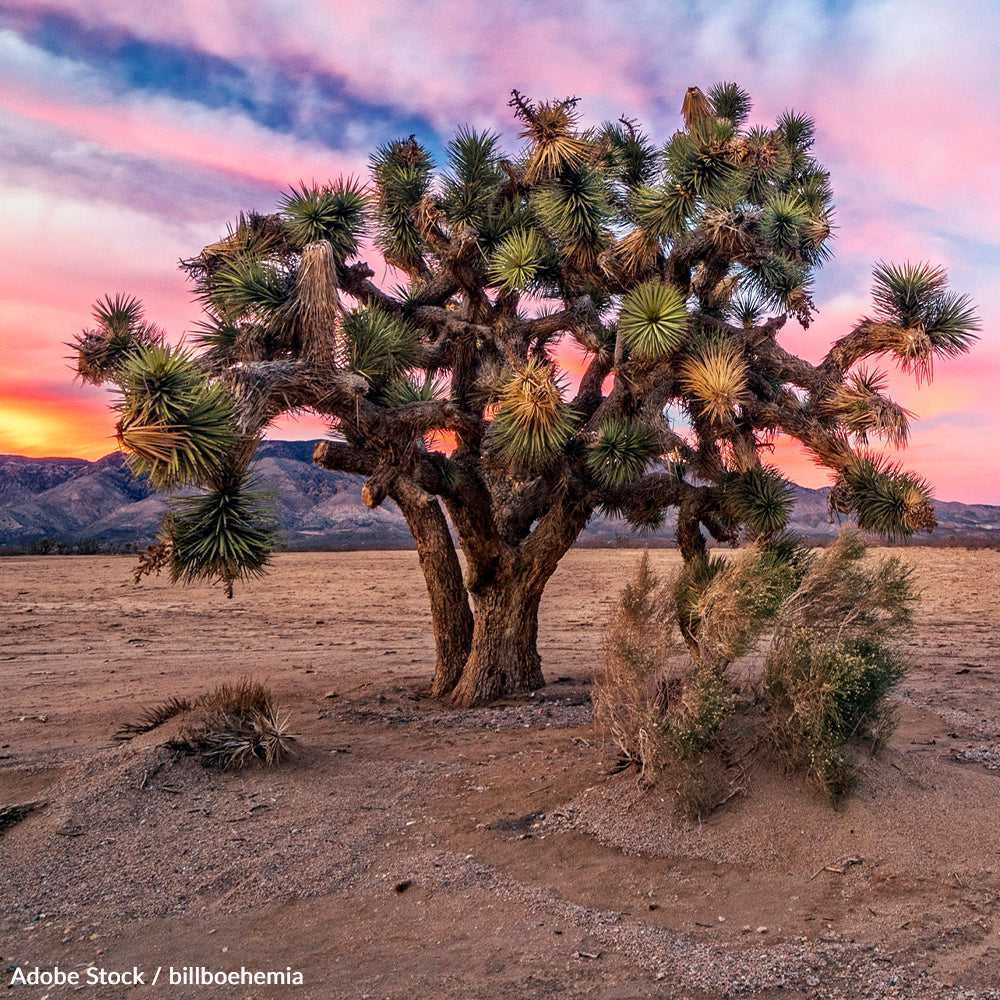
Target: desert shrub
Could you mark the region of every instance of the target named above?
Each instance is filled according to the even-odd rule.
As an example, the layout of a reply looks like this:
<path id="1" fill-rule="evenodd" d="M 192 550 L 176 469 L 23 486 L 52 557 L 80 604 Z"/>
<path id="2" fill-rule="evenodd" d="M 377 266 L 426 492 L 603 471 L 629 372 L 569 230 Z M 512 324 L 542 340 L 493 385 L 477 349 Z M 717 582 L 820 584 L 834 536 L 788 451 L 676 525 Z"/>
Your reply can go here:
<path id="1" fill-rule="evenodd" d="M 703 815 L 708 805 L 726 800 L 718 795 L 731 755 L 727 744 L 733 732 L 757 748 L 768 743 L 835 799 L 851 786 L 854 773 L 850 745 L 864 739 L 876 750 L 892 731 L 896 718 L 887 698 L 905 672 L 894 643 L 910 624 L 914 596 L 911 571 L 896 558 L 867 560 L 865 543 L 857 533 L 848 533 L 817 557 L 796 540 L 785 535 L 727 557 L 708 557 L 688 563 L 671 582 L 659 582 L 645 553 L 613 610 L 605 634 L 603 669 L 595 675 L 593 696 L 595 724 L 619 751 L 621 768 L 635 764 L 646 783 L 670 775 L 676 787 L 678 809 L 688 815 Z M 763 696 L 737 693 L 729 668 L 737 659 L 767 648 L 763 666 Z M 744 717 L 726 731 L 727 721 L 738 706 Z"/>
<path id="2" fill-rule="evenodd" d="M 789 544 L 777 549 L 748 548 L 727 559 L 718 557 L 695 560 L 681 571 L 674 586 L 679 623 L 693 658 L 699 664 L 719 671 L 751 650 L 759 639 L 772 625 L 788 597 L 801 582 L 808 562 L 798 546 Z"/>
<path id="3" fill-rule="evenodd" d="M 167 743 L 171 748 L 200 755 L 205 763 L 226 769 L 242 767 L 256 759 L 270 765 L 275 764 L 291 753 L 295 737 L 289 732 L 288 719 L 279 717 L 268 688 L 248 678 L 233 684 L 225 684 L 194 700 L 174 697 L 145 711 L 137 722 L 123 727 L 116 735 L 120 738 L 129 738 L 137 734 L 150 731 L 175 717 L 182 717 L 181 729 Z"/>
<path id="4" fill-rule="evenodd" d="M 873 752 L 885 743 L 898 720 L 887 698 L 906 673 L 895 644 L 911 623 L 915 593 L 911 570 L 896 557 L 867 560 L 865 543 L 857 533 L 847 533 L 815 560 L 786 606 L 765 662 L 764 677 L 772 741 L 792 765 L 801 768 L 833 801 L 849 789 L 856 779 L 850 744 L 864 739 Z"/>
<path id="5" fill-rule="evenodd" d="M 732 706 L 732 692 L 723 674 L 711 667 L 697 666 L 683 673 L 673 692 L 674 696 L 663 700 L 661 725 L 665 747 L 674 757 L 686 759 L 704 752 L 713 746 L 721 726 Z"/>
<path id="6" fill-rule="evenodd" d="M 886 698 L 905 673 L 900 659 L 884 645 L 867 638 L 830 642 L 817 641 L 814 632 L 795 628 L 776 642 L 767 661 L 766 685 L 773 722 L 772 735 L 775 742 L 794 765 L 800 767 L 834 800 L 852 787 L 856 775 L 847 746 L 854 738 L 867 738 L 874 749 L 883 744 L 895 726 L 895 712 Z"/>
<path id="7" fill-rule="evenodd" d="M 704 565 L 701 578 L 688 577 L 663 584 L 651 570 L 648 553 L 644 551 L 633 578 L 621 592 L 605 632 L 603 669 L 595 675 L 593 694 L 595 724 L 604 737 L 610 739 L 618 751 L 621 766 L 636 765 L 644 781 L 653 782 L 666 767 L 679 760 L 689 760 L 710 748 L 730 707 L 732 692 L 715 663 L 702 663 L 685 654 L 678 632 L 678 595 L 686 596 L 719 571 L 714 565 Z"/>

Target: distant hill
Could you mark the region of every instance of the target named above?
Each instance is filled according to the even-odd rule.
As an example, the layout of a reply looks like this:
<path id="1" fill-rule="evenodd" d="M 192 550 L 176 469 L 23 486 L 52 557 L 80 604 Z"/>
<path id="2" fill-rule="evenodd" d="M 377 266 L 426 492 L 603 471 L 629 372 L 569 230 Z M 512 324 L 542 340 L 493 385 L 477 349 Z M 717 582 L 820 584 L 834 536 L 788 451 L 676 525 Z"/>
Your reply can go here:
<path id="1" fill-rule="evenodd" d="M 130 475 L 120 454 L 114 453 L 94 462 L 78 459 L 35 459 L 17 456 L 0 456 L 0 548 L 23 548 L 44 538 L 71 545 L 90 538 L 105 546 L 148 545 L 155 537 L 160 516 L 168 509 L 167 500 Z M 409 531 L 399 510 L 389 501 L 376 511 L 369 510 L 361 501 L 361 480 L 354 476 L 325 470 L 312 465 L 313 442 L 264 441 L 258 452 L 258 472 L 276 495 L 282 543 L 290 548 L 412 548 Z M 921 536 L 916 541 L 941 545 L 950 542 L 1000 544 L 1000 507 L 940 501 L 936 506 L 939 526 L 931 536 Z M 796 486 L 791 529 L 816 540 L 834 537 L 839 527 L 830 522 L 827 505 L 828 489 L 814 490 Z M 622 521 L 595 516 L 581 537 L 581 544 L 611 545 L 640 540 Z M 673 524 L 669 519 L 660 530 L 645 539 L 662 545 L 672 539 Z"/>

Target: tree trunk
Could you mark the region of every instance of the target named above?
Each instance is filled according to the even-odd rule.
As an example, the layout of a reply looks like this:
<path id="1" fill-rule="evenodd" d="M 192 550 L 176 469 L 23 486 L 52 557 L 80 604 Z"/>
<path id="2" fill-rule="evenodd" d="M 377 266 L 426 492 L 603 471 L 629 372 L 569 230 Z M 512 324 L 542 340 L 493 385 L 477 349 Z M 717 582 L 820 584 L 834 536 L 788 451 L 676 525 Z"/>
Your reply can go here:
<path id="1" fill-rule="evenodd" d="M 398 484 L 390 493 L 399 506 L 407 521 L 414 539 L 429 598 L 436 653 L 436 663 L 432 689 L 432 696 L 441 697 L 450 694 L 458 682 L 469 654 L 473 636 L 473 617 L 462 575 L 462 571 L 445 516 L 438 502 L 417 491 L 403 488 Z"/>
<path id="2" fill-rule="evenodd" d="M 544 685 L 537 645 L 539 607 L 545 586 L 586 523 L 592 507 L 561 497 L 546 510 L 532 532 L 515 548 L 486 531 L 462 509 L 452 516 L 462 535 L 469 563 L 466 585 L 473 605 L 474 623 L 471 652 L 451 700 L 458 707 L 480 706 L 510 695 L 535 690 Z"/>
<path id="3" fill-rule="evenodd" d="M 537 647 L 538 613 L 544 582 L 528 581 L 515 573 L 501 572 L 488 584 L 473 594 L 474 618 L 471 652 L 452 695 L 452 703 L 459 708 L 483 705 L 512 694 L 534 690 L 544 685 Z"/>

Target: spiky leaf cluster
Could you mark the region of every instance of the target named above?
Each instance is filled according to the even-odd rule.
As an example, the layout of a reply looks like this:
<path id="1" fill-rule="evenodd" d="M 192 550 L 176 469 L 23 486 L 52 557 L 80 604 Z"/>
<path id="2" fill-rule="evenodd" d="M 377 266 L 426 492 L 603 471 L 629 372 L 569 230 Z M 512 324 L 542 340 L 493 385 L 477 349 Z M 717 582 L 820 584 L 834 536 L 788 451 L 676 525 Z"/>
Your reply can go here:
<path id="1" fill-rule="evenodd" d="M 768 467 L 756 467 L 742 473 L 732 475 L 724 484 L 725 504 L 730 515 L 736 523 L 743 525 L 752 536 L 772 536 L 783 531 L 787 525 L 795 501 L 789 484 L 775 469 Z"/>
<path id="2" fill-rule="evenodd" d="M 586 269 L 592 268 L 600 251 L 608 243 L 605 228 L 610 216 L 610 207 L 607 195 L 607 180 L 598 170 L 586 167 L 556 177 L 539 186 L 532 200 L 532 205 L 541 225 L 556 241 L 562 258 L 572 267 Z"/>
<path id="3" fill-rule="evenodd" d="M 528 161 L 524 177 L 529 184 L 580 170 L 591 156 L 592 145 L 578 130 L 579 114 L 576 108 L 577 100 L 573 99 L 535 104 L 524 98 L 515 90 L 510 104 L 522 125 L 520 137 L 528 141 Z"/>
<path id="4" fill-rule="evenodd" d="M 419 359 L 419 345 L 417 331 L 408 323 L 399 317 L 389 315 L 376 308 L 354 310 L 345 316 L 343 327 L 343 349 L 345 365 L 362 376 L 370 383 L 377 399 L 379 393 L 388 391 L 393 384 L 400 382 L 405 372 L 416 366 Z"/>
<path id="5" fill-rule="evenodd" d="M 665 150 L 666 165 L 673 182 L 688 195 L 709 202 L 726 201 L 737 171 L 732 154 L 732 124 L 716 121 L 691 133 L 681 132 L 675 133 Z"/>
<path id="6" fill-rule="evenodd" d="M 626 197 L 651 181 L 658 165 L 658 152 L 646 134 L 638 128 L 632 120 L 622 117 L 618 123 L 606 123 L 596 140 L 606 151 L 604 157 L 606 167 L 616 182 L 624 189 L 622 193 Z"/>
<path id="7" fill-rule="evenodd" d="M 406 140 L 396 140 L 379 147 L 371 159 L 371 168 L 376 187 L 377 243 L 388 262 L 407 270 L 423 267 L 423 247 L 421 237 L 412 216 L 413 209 L 428 192 L 434 164 L 428 152 L 411 137 Z"/>
<path id="8" fill-rule="evenodd" d="M 889 380 L 884 373 L 861 368 L 820 403 L 820 410 L 838 422 L 862 444 L 867 444 L 870 432 L 878 435 L 896 448 L 904 447 L 909 437 L 909 419 L 914 415 L 884 395 Z"/>
<path id="9" fill-rule="evenodd" d="M 210 477 L 236 443 L 232 431 L 232 402 L 222 386 L 210 382 L 205 374 L 181 349 L 156 345 L 138 348 L 128 355 L 119 370 L 120 401 L 115 405 L 119 415 L 117 426 L 118 439 L 135 474 L 148 474 L 150 485 L 157 489 L 177 488 Z"/>
<path id="10" fill-rule="evenodd" d="M 921 530 L 931 531 L 936 523 L 933 511 L 931 486 L 922 478 L 878 456 L 862 455 L 853 459 L 842 471 L 831 495 L 831 502 L 838 511 L 851 515 L 861 528 L 876 532 L 891 540 L 906 538 Z"/>
<path id="11" fill-rule="evenodd" d="M 496 413 L 492 425 L 492 439 L 500 453 L 515 467 L 531 469 L 549 461 L 568 440 L 573 430 L 572 415 L 562 398 L 563 387 L 553 364 L 546 359 L 534 356 L 521 368 L 512 372 L 500 388 Z"/>
<path id="12" fill-rule="evenodd" d="M 449 173 L 445 180 L 443 207 L 451 224 L 481 229 L 490 214 L 490 201 L 503 174 L 499 165 L 498 136 L 491 132 L 481 133 L 463 126 L 447 145 Z"/>
<path id="13" fill-rule="evenodd" d="M 946 270 L 928 263 L 906 264 L 901 267 L 879 261 L 874 270 L 873 298 L 878 309 L 878 318 L 901 328 L 904 334 L 894 350 L 904 370 L 915 370 L 919 377 L 930 379 L 934 356 L 949 358 L 965 353 L 976 339 L 980 324 L 976 311 L 968 296 L 948 291 Z"/>
<path id="14" fill-rule="evenodd" d="M 752 104 L 749 93 L 734 82 L 725 82 L 713 86 L 708 95 L 715 115 L 731 122 L 734 127 L 738 129 L 742 127 L 749 116 Z"/>
<path id="15" fill-rule="evenodd" d="M 230 321 L 249 317 L 267 320 L 287 302 L 292 286 L 288 273 L 280 270 L 268 260 L 247 255 L 235 258 L 213 275 L 208 298 L 218 315 Z"/>
<path id="16" fill-rule="evenodd" d="M 635 288 L 624 298 L 618 320 L 619 329 L 626 346 L 637 356 L 652 358 L 663 357 L 677 350 L 684 338 L 688 325 L 688 315 L 684 295 L 674 287 L 653 282 L 647 282 Z"/>
<path id="17" fill-rule="evenodd" d="M 270 505 L 270 495 L 262 489 L 252 471 L 246 469 L 222 475 L 208 492 L 177 498 L 173 504 L 174 514 L 165 527 L 173 546 L 170 569 L 174 581 L 221 580 L 232 597 L 232 582 L 262 576 L 269 561 L 276 527 Z"/>
<path id="18" fill-rule="evenodd" d="M 618 486 L 638 480 L 658 453 L 658 443 L 651 427 L 643 421 L 625 418 L 608 418 L 600 427 L 587 455 L 587 465 L 593 475 L 600 481 L 612 486 Z"/>
<path id="19" fill-rule="evenodd" d="M 158 346 L 163 343 L 163 331 L 145 321 L 143 305 L 132 296 L 119 295 L 101 297 L 94 306 L 93 317 L 97 324 L 96 329 L 82 331 L 71 345 L 77 353 L 77 371 L 82 380 L 98 386 L 113 378 L 130 353 L 138 348 Z"/>
<path id="20" fill-rule="evenodd" d="M 691 400 L 691 406 L 696 415 L 711 422 L 718 423 L 732 417 L 734 409 L 749 398 L 748 380 L 749 368 L 744 358 L 733 344 L 723 341 L 713 341 L 704 346 L 701 350 L 686 357 L 680 365 L 680 379 Z"/>
<path id="21" fill-rule="evenodd" d="M 496 286 L 507 291 L 520 291 L 529 289 L 536 281 L 545 266 L 551 262 L 552 255 L 550 248 L 540 233 L 534 229 L 527 230 L 517 229 L 504 239 L 490 260 L 489 271 L 490 278 Z"/>
<path id="22" fill-rule="evenodd" d="M 319 240 L 326 240 L 331 244 L 336 260 L 341 263 L 356 254 L 365 225 L 367 197 L 360 182 L 352 177 L 332 186 L 301 183 L 299 187 L 293 186 L 281 201 L 280 206 L 292 245 L 297 249 Z"/>

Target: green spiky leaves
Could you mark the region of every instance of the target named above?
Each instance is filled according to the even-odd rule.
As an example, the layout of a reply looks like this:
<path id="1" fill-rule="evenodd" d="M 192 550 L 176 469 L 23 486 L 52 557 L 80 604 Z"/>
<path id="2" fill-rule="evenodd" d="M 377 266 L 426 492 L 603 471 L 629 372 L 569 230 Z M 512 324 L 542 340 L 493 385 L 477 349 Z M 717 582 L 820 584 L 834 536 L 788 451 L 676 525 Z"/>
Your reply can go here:
<path id="1" fill-rule="evenodd" d="M 730 142 L 733 125 L 716 120 L 711 123 L 704 123 L 692 134 L 681 132 L 675 133 L 665 149 L 666 163 L 672 181 L 690 195 L 711 202 L 725 198 L 736 173 Z"/>
<path id="2" fill-rule="evenodd" d="M 626 345 L 633 354 L 648 358 L 662 358 L 677 350 L 685 338 L 688 326 L 688 318 L 686 302 L 682 293 L 672 286 L 651 282 L 646 282 L 629 292 L 624 298 L 619 316 L 619 328 Z"/>
<path id="3" fill-rule="evenodd" d="M 388 407 L 394 408 L 417 402 L 427 402 L 441 400 L 447 397 L 447 385 L 444 379 L 436 379 L 429 376 L 419 380 L 408 374 L 389 383 L 385 390 L 381 394 L 381 401 Z"/>
<path id="4" fill-rule="evenodd" d="M 637 128 L 633 121 L 623 117 L 618 123 L 605 125 L 599 136 L 599 141 L 608 148 L 607 160 L 616 178 L 627 190 L 632 191 L 649 182 L 654 174 L 658 161 L 658 152 L 645 134 Z"/>
<path id="5" fill-rule="evenodd" d="M 787 525 L 794 501 L 790 485 L 775 469 L 767 467 L 756 467 L 740 474 L 734 474 L 724 485 L 724 502 L 733 519 L 746 527 L 752 536 L 770 536 L 784 530 Z"/>
<path id="6" fill-rule="evenodd" d="M 621 417 L 607 419 L 601 425 L 587 455 L 587 467 L 598 481 L 608 486 L 619 486 L 636 481 L 644 474 L 650 462 L 658 453 L 657 439 L 652 429 L 642 421 Z"/>
<path id="7" fill-rule="evenodd" d="M 541 235 L 535 230 L 518 229 L 505 238 L 490 260 L 489 269 L 490 280 L 498 287 L 509 292 L 527 290 L 534 284 L 541 271 L 552 258 L 552 252 Z"/>
<path id="8" fill-rule="evenodd" d="M 220 580 L 225 584 L 228 596 L 232 596 L 232 582 L 262 576 L 269 560 L 276 527 L 269 503 L 269 494 L 261 490 L 255 476 L 247 470 L 222 474 L 211 490 L 200 494 L 177 498 L 173 503 L 174 511 L 164 524 L 165 534 L 172 546 L 170 569 L 173 580 L 187 582 Z"/>
<path id="9" fill-rule="evenodd" d="M 113 299 L 109 294 L 96 301 L 93 311 L 93 316 L 103 331 L 112 334 L 120 334 L 127 333 L 135 329 L 142 321 L 144 310 L 140 301 L 133 296 L 127 296 L 120 294 L 116 294 Z"/>
<path id="10" fill-rule="evenodd" d="M 220 316 L 230 320 L 240 317 L 269 319 L 286 303 L 291 291 L 289 276 L 264 261 L 247 256 L 241 256 L 224 265 L 213 277 L 207 298 Z"/>
<path id="11" fill-rule="evenodd" d="M 830 501 L 835 510 L 852 515 L 860 528 L 875 532 L 891 540 L 906 538 L 921 530 L 930 531 L 936 525 L 930 485 L 920 477 L 876 456 L 864 455 L 855 459 L 842 470 L 831 494 Z"/>
<path id="12" fill-rule="evenodd" d="M 637 192 L 634 199 L 634 210 L 637 222 L 642 230 L 658 239 L 665 240 L 685 230 L 697 207 L 695 197 L 678 183 L 661 188 L 645 187 Z"/>
<path id="13" fill-rule="evenodd" d="M 345 364 L 370 382 L 377 398 L 409 369 L 415 367 L 419 359 L 419 340 L 415 329 L 404 320 L 375 309 L 359 309 L 345 315 L 343 329 L 343 346 Z"/>
<path id="14" fill-rule="evenodd" d="M 412 217 L 412 210 L 429 191 L 434 164 L 430 156 L 412 137 L 406 140 L 397 140 L 380 146 L 370 160 L 376 188 L 377 243 L 389 263 L 407 270 L 418 270 L 423 266 L 421 237 Z"/>
<path id="15" fill-rule="evenodd" d="M 578 171 L 561 175 L 548 181 L 536 190 L 532 203 L 540 224 L 555 238 L 562 256 L 578 269 L 588 269 L 594 265 L 598 254 L 605 242 L 604 228 L 610 216 L 606 180 L 599 171 L 583 167 Z"/>
<path id="16" fill-rule="evenodd" d="M 759 231 L 761 236 L 768 244 L 778 248 L 788 250 L 797 248 L 802 238 L 805 226 L 809 217 L 808 207 L 803 199 L 792 195 L 782 195 L 769 202 L 762 212 L 759 221 Z"/>
<path id="17" fill-rule="evenodd" d="M 232 428 L 232 401 L 221 385 L 211 383 L 205 373 L 179 348 L 152 346 L 138 349 L 129 355 L 122 367 L 119 381 L 122 397 L 116 408 L 120 415 L 117 426 L 118 439 L 134 474 L 148 473 L 150 485 L 156 489 L 178 488 L 211 476 L 235 444 Z"/>
<path id="18" fill-rule="evenodd" d="M 721 118 L 727 119 L 737 128 L 741 128 L 749 116 L 752 105 L 749 93 L 734 82 L 725 82 L 714 85 L 709 92 L 709 96 L 715 115 Z"/>
<path id="19" fill-rule="evenodd" d="M 461 128 L 447 146 L 450 174 L 445 183 L 443 206 L 451 222 L 479 229 L 483 226 L 489 213 L 489 203 L 502 174 L 499 164 L 498 137 L 492 132 L 480 133 L 470 128 Z"/>
<path id="20" fill-rule="evenodd" d="M 783 113 L 778 120 L 778 131 L 787 146 L 802 151 L 808 150 L 815 141 L 815 122 L 808 116 L 791 110 Z"/>
<path id="21" fill-rule="evenodd" d="M 92 314 L 97 324 L 97 329 L 83 331 L 70 346 L 77 351 L 77 372 L 84 381 L 97 385 L 113 378 L 131 351 L 141 347 L 151 347 L 162 343 L 163 332 L 144 320 L 144 310 L 140 301 L 134 297 L 118 294 L 113 297 L 107 295 L 96 302 Z"/>
<path id="22" fill-rule="evenodd" d="M 883 261 L 875 266 L 873 295 L 880 320 L 901 327 L 904 336 L 892 347 L 904 371 L 915 371 L 919 379 L 931 380 L 934 356 L 953 357 L 966 353 L 977 338 L 976 333 L 981 327 L 980 320 L 968 296 L 955 294 L 948 290 L 947 274 L 943 267 L 934 267 L 928 263 L 906 264 L 899 267 Z"/>
<path id="23" fill-rule="evenodd" d="M 496 412 L 492 427 L 492 438 L 503 457 L 516 468 L 533 469 L 546 463 L 562 448 L 573 432 L 572 413 L 562 399 L 563 387 L 553 364 L 543 357 L 534 356 L 520 369 L 513 372 L 500 387 Z"/>
<path id="24" fill-rule="evenodd" d="M 331 186 L 301 183 L 297 189 L 294 185 L 281 201 L 281 211 L 293 246 L 299 249 L 314 241 L 325 240 L 332 245 L 335 259 L 340 263 L 355 255 L 364 232 L 367 197 L 360 182 L 352 177 Z"/>

